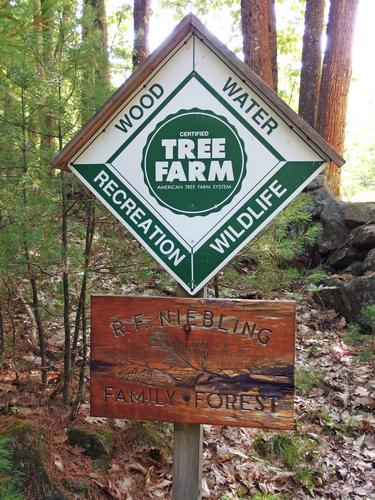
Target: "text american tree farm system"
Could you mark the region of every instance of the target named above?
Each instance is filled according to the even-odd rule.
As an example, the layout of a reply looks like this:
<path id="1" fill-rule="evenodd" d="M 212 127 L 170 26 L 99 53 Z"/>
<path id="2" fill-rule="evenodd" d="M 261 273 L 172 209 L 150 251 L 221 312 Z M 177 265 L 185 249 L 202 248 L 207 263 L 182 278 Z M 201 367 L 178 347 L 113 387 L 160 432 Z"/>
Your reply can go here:
<path id="1" fill-rule="evenodd" d="M 223 266 L 288 204 L 322 169 L 326 161 L 333 159 L 339 164 L 343 161 L 315 132 L 296 115 L 258 78 L 212 36 L 195 17 L 183 21 L 156 55 L 138 70 L 131 81 L 118 90 L 112 102 L 89 123 L 81 139 L 70 147 L 69 167 L 167 271 L 192 295 L 207 283 Z"/>

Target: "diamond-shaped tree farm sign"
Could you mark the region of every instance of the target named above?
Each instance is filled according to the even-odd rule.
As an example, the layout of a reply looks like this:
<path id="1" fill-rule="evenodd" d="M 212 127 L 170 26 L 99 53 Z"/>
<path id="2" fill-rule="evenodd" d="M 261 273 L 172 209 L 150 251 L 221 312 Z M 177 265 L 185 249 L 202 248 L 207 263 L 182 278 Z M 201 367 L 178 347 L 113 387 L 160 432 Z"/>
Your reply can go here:
<path id="1" fill-rule="evenodd" d="M 344 161 L 324 140 L 299 117 L 260 79 L 225 47 L 193 16 L 189 15 L 180 23 L 172 34 L 121 87 L 53 161 L 53 167 L 71 169 L 148 251 L 190 294 L 194 294 L 293 199 L 322 169 L 325 162 L 333 160 L 340 167 Z"/>

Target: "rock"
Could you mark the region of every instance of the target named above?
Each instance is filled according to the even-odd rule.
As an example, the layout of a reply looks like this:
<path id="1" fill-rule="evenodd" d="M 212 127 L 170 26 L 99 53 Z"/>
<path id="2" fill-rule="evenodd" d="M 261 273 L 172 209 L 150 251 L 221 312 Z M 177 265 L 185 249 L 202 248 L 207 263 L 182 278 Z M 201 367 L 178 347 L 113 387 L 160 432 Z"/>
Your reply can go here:
<path id="1" fill-rule="evenodd" d="M 320 174 L 312 180 L 310 184 L 305 188 L 308 191 L 313 191 L 318 189 L 322 187 L 326 187 L 326 179 L 324 175 L 322 174 Z"/>
<path id="2" fill-rule="evenodd" d="M 323 229 L 322 235 L 318 238 L 318 248 L 321 253 L 326 254 L 342 246 L 346 239 L 348 233 L 348 229 L 345 225 L 344 219 L 340 203 L 337 202 L 326 187 L 323 187 L 313 191 L 313 194 L 315 202 L 312 211 L 312 216 L 315 218 L 320 218 Z"/>
<path id="3" fill-rule="evenodd" d="M 341 205 L 342 211 L 346 225 L 351 229 L 358 226 L 365 224 L 368 222 L 375 222 L 375 202 L 358 202 L 356 203 L 342 203 Z"/>
<path id="4" fill-rule="evenodd" d="M 58 347 L 62 347 L 64 344 L 64 338 L 62 334 L 61 336 L 61 332 L 60 332 L 52 334 L 48 337 L 47 342 L 50 346 L 51 345 Z"/>
<path id="5" fill-rule="evenodd" d="M 94 460 L 98 468 L 102 469 L 106 469 L 112 456 L 114 443 L 113 432 L 111 428 L 103 427 L 94 430 L 81 427 L 72 427 L 68 433 L 68 440 L 71 445 L 78 445 L 84 448 L 86 454 Z"/>
<path id="6" fill-rule="evenodd" d="M 340 279 L 336 276 L 327 277 L 324 281 L 324 285 L 328 287 L 336 287 L 333 289 L 323 289 L 316 294 L 316 298 L 321 301 L 327 307 L 332 308 L 343 315 L 349 321 L 355 321 L 361 324 L 361 309 L 367 306 L 375 304 L 375 275 L 373 276 L 367 276 L 357 277 L 350 280 L 344 280 Z"/>
<path id="7" fill-rule="evenodd" d="M 13 460 L 14 468 L 23 475 L 18 486 L 27 492 L 27 498 L 31 498 L 47 500 L 67 500 L 66 496 L 57 488 L 50 477 L 46 463 L 45 450 L 45 445 L 41 429 L 34 426 L 25 420 L 17 419 L 11 419 L 6 426 L 4 434 L 9 440 L 9 446 L 13 453 Z"/>
<path id="8" fill-rule="evenodd" d="M 361 261 L 355 261 L 341 271 L 340 270 L 340 274 L 349 274 L 355 276 L 361 276 L 363 273 L 362 265 L 363 267 L 363 265 Z"/>
<path id="9" fill-rule="evenodd" d="M 334 268 L 334 269 L 341 270 L 353 263 L 355 261 L 361 261 L 366 255 L 366 251 L 361 249 L 344 247 L 334 251 L 332 254 L 330 254 L 326 262 L 326 264 Z"/>
<path id="10" fill-rule="evenodd" d="M 42 364 L 41 357 L 37 356 L 36 356 L 33 354 L 29 354 L 22 356 L 22 359 L 28 362 L 28 363 L 32 363 L 39 366 Z"/>
<path id="11" fill-rule="evenodd" d="M 363 267 L 362 265 L 363 271 L 363 272 L 374 271 L 375 273 L 375 248 L 372 248 L 367 254 L 363 262 Z"/>
<path id="12" fill-rule="evenodd" d="M 348 245 L 351 247 L 363 249 L 373 249 L 375 246 L 375 224 L 366 224 L 366 225 L 353 229 L 349 235 L 348 240 Z"/>
<path id="13" fill-rule="evenodd" d="M 310 246 L 304 246 L 300 254 L 290 262 L 291 267 L 298 269 L 300 271 L 306 271 L 307 269 L 311 269 L 318 266 L 322 264 L 322 259 L 319 253 L 318 249 L 316 245 Z"/>

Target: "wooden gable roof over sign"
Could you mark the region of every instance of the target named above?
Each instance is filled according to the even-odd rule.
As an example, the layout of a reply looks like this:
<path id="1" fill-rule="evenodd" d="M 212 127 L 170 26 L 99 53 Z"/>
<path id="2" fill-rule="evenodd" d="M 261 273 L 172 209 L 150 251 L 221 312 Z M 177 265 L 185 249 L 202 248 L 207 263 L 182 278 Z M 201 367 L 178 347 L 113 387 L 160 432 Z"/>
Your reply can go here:
<path id="1" fill-rule="evenodd" d="M 68 164 L 87 142 L 91 140 L 106 124 L 117 111 L 136 91 L 150 80 L 163 62 L 178 50 L 191 36 L 195 36 L 229 66 L 232 71 L 237 75 L 241 82 L 253 89 L 267 104 L 270 108 L 284 120 L 295 133 L 299 136 L 326 161 L 333 161 L 337 166 L 342 166 L 345 162 L 341 156 L 310 126 L 285 103 L 275 92 L 232 52 L 212 34 L 205 27 L 194 15 L 189 14 L 180 22 L 168 37 L 138 68 L 118 89 L 112 96 L 61 151 L 51 162 L 53 168 L 69 170 Z"/>

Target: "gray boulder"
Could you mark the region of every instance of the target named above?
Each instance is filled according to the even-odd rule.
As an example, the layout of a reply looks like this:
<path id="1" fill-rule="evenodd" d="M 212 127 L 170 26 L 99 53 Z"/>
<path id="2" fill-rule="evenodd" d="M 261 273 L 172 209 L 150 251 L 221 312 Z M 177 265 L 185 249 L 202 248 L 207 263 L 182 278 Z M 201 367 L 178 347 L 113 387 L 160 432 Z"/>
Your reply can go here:
<path id="1" fill-rule="evenodd" d="M 337 270 L 341 270 L 345 268 L 351 264 L 356 261 L 361 261 L 366 255 L 366 250 L 356 248 L 352 248 L 344 247 L 334 251 L 332 254 L 330 254 L 326 262 L 326 264 L 332 267 Z"/>
<path id="2" fill-rule="evenodd" d="M 365 224 L 369 222 L 375 222 L 375 202 L 358 202 L 356 203 L 342 203 L 341 205 L 342 211 L 346 225 L 351 229 L 358 226 Z"/>
<path id="3" fill-rule="evenodd" d="M 374 271 L 375 273 L 375 248 L 374 248 L 368 252 L 366 257 L 363 262 L 363 267 L 362 265 L 363 272 Z"/>
<path id="4" fill-rule="evenodd" d="M 68 432 L 68 440 L 71 445 L 79 445 L 85 449 L 85 453 L 93 459 L 96 467 L 101 470 L 106 470 L 108 466 L 112 456 L 114 444 L 114 434 L 111 428 L 107 427 L 101 427 L 94 429 L 87 428 L 80 426 L 71 428 Z"/>
<path id="5" fill-rule="evenodd" d="M 21 474 L 17 485 L 18 489 L 26 493 L 22 498 L 46 500 L 67 500 L 67 497 L 55 483 L 53 476 L 50 471 L 51 467 L 46 459 L 47 455 L 47 444 L 44 438 L 42 429 L 25 420 L 11 418 L 9 421 L 5 421 L 4 433 L 0 433 L 0 438 L 6 438 L 5 450 L 10 452 L 12 456 L 13 469 Z M 3 496 L 0 488 L 0 499 L 10 499 L 14 496 Z M 7 476 L 0 476 L 0 487 L 2 477 Z"/>
<path id="6" fill-rule="evenodd" d="M 360 249 L 365 249 L 369 250 L 375 247 L 375 223 L 373 224 L 367 224 L 352 230 L 348 237 L 348 246 Z"/>
<path id="7" fill-rule="evenodd" d="M 323 229 L 322 234 L 318 240 L 318 248 L 320 253 L 326 254 L 338 248 L 340 248 L 346 239 L 348 232 L 342 211 L 341 204 L 337 202 L 326 187 L 322 187 L 312 192 L 315 202 L 312 210 L 312 214 L 314 218 L 320 219 Z"/>
<path id="8" fill-rule="evenodd" d="M 363 269 L 362 262 L 360 261 L 354 261 L 347 267 L 341 271 L 339 271 L 339 274 L 349 274 L 355 276 L 361 276 L 363 273 Z"/>
<path id="9" fill-rule="evenodd" d="M 319 291 L 315 296 L 317 300 L 322 302 L 326 307 L 334 309 L 345 317 L 349 321 L 355 321 L 361 324 L 361 308 L 375 304 L 375 275 L 371 276 L 367 276 L 357 277 L 350 280 L 343 280 L 336 276 L 327 277 L 323 283 L 328 287 L 335 287 Z"/>
<path id="10" fill-rule="evenodd" d="M 313 191 L 318 189 L 322 187 L 326 187 L 326 179 L 324 175 L 322 174 L 320 174 L 312 180 L 310 184 L 305 188 L 308 191 Z"/>

